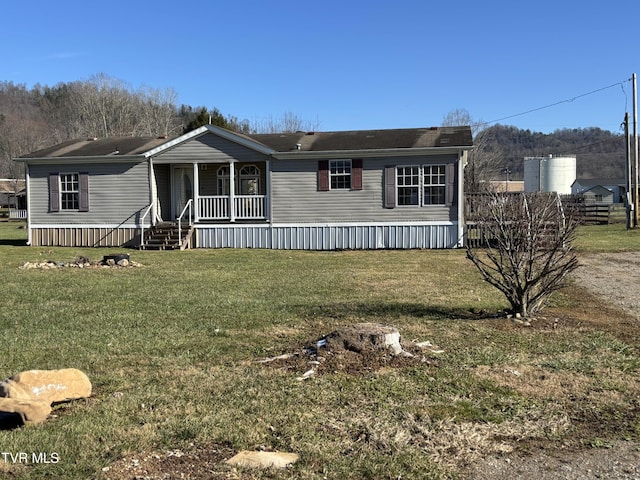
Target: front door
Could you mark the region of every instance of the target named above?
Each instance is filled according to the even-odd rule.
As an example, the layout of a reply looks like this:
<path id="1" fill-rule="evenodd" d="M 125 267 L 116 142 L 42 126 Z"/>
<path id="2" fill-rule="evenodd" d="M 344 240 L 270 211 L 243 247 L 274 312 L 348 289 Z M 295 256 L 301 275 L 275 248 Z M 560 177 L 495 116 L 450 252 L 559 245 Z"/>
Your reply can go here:
<path id="1" fill-rule="evenodd" d="M 173 218 L 177 219 L 180 215 L 189 200 L 193 198 L 193 166 L 189 166 L 185 167 L 174 167 L 173 174 L 173 199 Z M 192 215 L 194 206 L 192 204 Z"/>

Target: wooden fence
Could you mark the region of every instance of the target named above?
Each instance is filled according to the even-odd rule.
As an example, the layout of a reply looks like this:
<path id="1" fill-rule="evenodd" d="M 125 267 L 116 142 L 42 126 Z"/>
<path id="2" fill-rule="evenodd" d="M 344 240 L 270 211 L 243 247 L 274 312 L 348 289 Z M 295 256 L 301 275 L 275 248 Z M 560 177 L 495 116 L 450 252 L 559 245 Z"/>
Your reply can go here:
<path id="1" fill-rule="evenodd" d="M 589 202 L 581 195 L 561 195 L 561 199 L 563 208 L 567 216 L 571 216 L 581 224 L 603 224 L 626 223 L 626 207 L 621 204 L 610 204 Z M 492 243 L 492 239 L 488 236 L 487 229 L 482 227 L 479 222 L 483 215 L 483 210 L 494 195 L 480 194 L 466 194 L 465 199 L 465 239 L 466 245 L 475 248 L 487 246 Z M 511 193 L 501 193 L 500 195 L 508 196 L 521 194 L 521 191 Z"/>
<path id="2" fill-rule="evenodd" d="M 564 210 L 573 215 L 581 224 L 601 224 L 626 223 L 626 207 L 622 204 L 599 203 L 590 201 L 581 195 L 561 195 Z"/>

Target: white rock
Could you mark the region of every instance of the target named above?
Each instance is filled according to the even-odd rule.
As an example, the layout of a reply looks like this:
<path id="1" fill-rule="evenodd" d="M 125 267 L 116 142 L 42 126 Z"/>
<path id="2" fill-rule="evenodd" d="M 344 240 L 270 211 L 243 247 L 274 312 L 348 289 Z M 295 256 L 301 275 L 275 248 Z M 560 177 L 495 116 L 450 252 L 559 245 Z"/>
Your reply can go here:
<path id="1" fill-rule="evenodd" d="M 278 468 L 284 468 L 298 461 L 299 455 L 294 453 L 276 452 L 250 451 L 241 451 L 233 457 L 225 462 L 229 464 L 248 467 L 269 468 L 273 467 Z"/>

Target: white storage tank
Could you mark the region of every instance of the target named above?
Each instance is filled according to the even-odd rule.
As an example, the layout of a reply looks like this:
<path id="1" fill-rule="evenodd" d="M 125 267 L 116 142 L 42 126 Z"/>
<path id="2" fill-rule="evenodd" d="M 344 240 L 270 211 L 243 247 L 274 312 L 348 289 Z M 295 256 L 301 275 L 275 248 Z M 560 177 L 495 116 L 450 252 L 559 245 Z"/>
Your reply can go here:
<path id="1" fill-rule="evenodd" d="M 559 156 L 547 155 L 549 156 L 531 157 L 524 157 L 524 186 L 525 192 L 535 192 L 539 191 L 548 192 L 556 192 L 560 194 L 571 194 L 571 186 L 576 179 L 576 155 L 567 155 Z"/>

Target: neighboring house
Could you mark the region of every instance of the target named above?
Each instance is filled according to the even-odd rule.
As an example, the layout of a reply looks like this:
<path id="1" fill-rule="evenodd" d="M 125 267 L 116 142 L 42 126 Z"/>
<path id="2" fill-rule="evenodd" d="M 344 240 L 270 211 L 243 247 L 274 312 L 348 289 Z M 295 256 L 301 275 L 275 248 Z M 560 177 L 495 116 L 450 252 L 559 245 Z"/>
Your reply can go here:
<path id="1" fill-rule="evenodd" d="M 473 140 L 468 127 L 245 135 L 206 125 L 174 139 L 152 138 L 113 138 L 70 141 L 15 159 L 26 166 L 29 244 L 41 246 L 146 246 L 148 233 L 176 220 L 191 236 L 180 241 L 189 246 L 207 248 L 234 247 L 288 249 L 450 248 L 463 246 L 463 169 Z"/>
<path id="2" fill-rule="evenodd" d="M 592 179 L 576 179 L 571 186 L 571 193 L 574 194 L 584 195 L 587 200 L 598 203 L 624 203 L 624 198 L 626 194 L 626 182 L 624 178 L 594 178 Z"/>
<path id="3" fill-rule="evenodd" d="M 20 179 L 0 179 L 0 208 L 4 208 L 8 209 L 8 219 L 23 220 L 27 219 L 25 181 Z"/>
<path id="4" fill-rule="evenodd" d="M 0 207 L 7 208 L 27 208 L 24 204 L 25 192 L 25 181 L 20 179 L 8 179 L 2 178 L 0 181 Z"/>
<path id="5" fill-rule="evenodd" d="M 582 192 L 586 202 L 593 203 L 614 204 L 614 193 L 610 190 L 600 185 L 596 185 L 587 189 Z"/>

